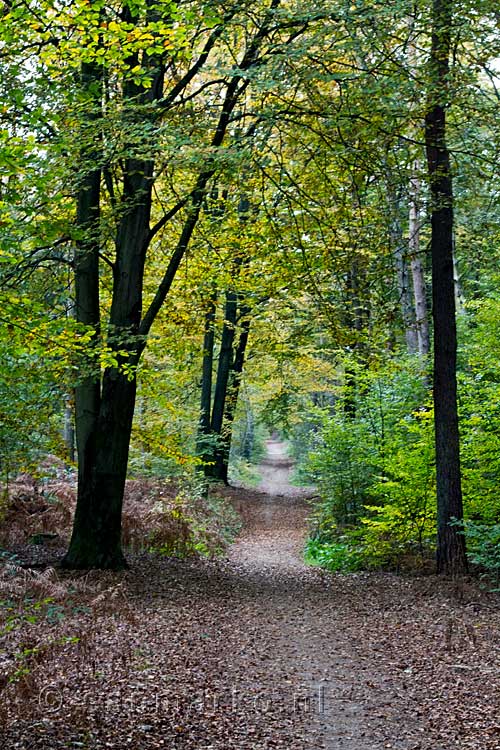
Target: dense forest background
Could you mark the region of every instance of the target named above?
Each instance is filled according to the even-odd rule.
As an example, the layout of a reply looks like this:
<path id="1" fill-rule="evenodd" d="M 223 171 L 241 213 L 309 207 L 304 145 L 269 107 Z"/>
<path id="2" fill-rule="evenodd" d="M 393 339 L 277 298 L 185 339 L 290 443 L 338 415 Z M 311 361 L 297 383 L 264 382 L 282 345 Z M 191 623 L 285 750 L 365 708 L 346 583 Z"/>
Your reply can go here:
<path id="1" fill-rule="evenodd" d="M 151 0 L 53 2 L 4 3 L 0 36 L 0 408 L 0 466 L 5 524 L 9 516 L 9 486 L 23 472 L 40 485 L 78 472 L 78 497 L 73 534 L 64 563 L 69 567 L 121 567 L 122 505 L 126 477 L 175 479 L 181 497 L 203 498 L 207 481 L 251 481 L 267 437 L 275 432 L 289 441 L 300 480 L 318 487 L 307 557 L 334 570 L 423 564 L 437 549 L 440 572 L 463 572 L 469 559 L 494 575 L 499 573 L 500 301 L 497 278 L 500 247 L 499 145 L 499 12 L 489 0 L 381 3 L 376 1 L 158 2 Z"/>

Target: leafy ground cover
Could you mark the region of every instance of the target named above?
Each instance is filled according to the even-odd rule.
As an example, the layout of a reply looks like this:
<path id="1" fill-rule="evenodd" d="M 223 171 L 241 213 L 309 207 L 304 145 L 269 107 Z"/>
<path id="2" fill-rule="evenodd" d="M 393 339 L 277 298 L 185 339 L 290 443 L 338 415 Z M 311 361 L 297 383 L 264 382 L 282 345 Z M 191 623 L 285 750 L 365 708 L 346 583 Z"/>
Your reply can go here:
<path id="1" fill-rule="evenodd" d="M 122 573 L 69 574 L 50 569 L 39 573 L 5 562 L 0 577 L 2 655 L 0 665 L 2 700 L 0 740 L 3 747 L 31 750 L 157 748 L 237 749 L 292 748 L 434 750 L 496 750 L 499 744 L 500 604 L 497 594 L 483 591 L 472 578 L 459 584 L 429 576 L 406 577 L 376 572 L 339 575 L 306 566 L 302 557 L 309 507 L 303 494 L 283 483 L 269 487 L 270 466 L 266 493 L 234 487 L 223 493 L 243 518 L 243 531 L 225 556 L 176 558 L 142 550 L 130 554 L 131 569 Z M 31 546 L 18 549 L 18 561 L 42 563 L 57 556 L 57 548 Z"/>

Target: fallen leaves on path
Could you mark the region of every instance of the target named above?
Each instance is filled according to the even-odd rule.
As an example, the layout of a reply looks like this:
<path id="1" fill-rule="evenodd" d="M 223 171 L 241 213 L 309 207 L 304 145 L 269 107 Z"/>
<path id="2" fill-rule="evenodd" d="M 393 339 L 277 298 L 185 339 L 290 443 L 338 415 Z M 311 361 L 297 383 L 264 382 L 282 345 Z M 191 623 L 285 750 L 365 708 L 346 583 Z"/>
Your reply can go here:
<path id="1" fill-rule="evenodd" d="M 130 571 L 118 574 L 93 572 L 88 574 L 46 573 L 45 593 L 53 600 L 54 618 L 44 622 L 46 649 L 29 660 L 30 674 L 3 687 L 2 747 L 26 750 L 182 748 L 186 750 L 341 748 L 349 750 L 456 750 L 497 750 L 500 746 L 499 707 L 499 597 L 481 592 L 472 580 L 459 585 L 433 577 L 405 578 L 389 574 L 334 575 L 306 567 L 301 557 L 308 508 L 301 496 L 272 496 L 235 488 L 225 493 L 242 514 L 245 528 L 227 558 L 175 560 L 141 553 L 132 557 Z M 6 676 L 20 660 L 12 648 L 29 648 L 40 635 L 38 622 L 21 624 L 22 644 L 8 631 L 3 637 L 7 647 L 0 667 Z M 12 572 L 10 582 L 27 591 L 33 584 Z M 4 571 L 2 587 L 8 587 L 8 572 Z"/>

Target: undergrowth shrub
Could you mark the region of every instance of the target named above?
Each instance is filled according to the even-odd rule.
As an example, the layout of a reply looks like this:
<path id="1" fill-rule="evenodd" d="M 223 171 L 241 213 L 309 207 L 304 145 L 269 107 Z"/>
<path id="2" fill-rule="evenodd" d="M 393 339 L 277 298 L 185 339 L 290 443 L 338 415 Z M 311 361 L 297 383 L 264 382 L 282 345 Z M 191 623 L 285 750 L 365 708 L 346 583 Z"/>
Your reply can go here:
<path id="1" fill-rule="evenodd" d="M 96 659 L 92 656 L 95 640 L 114 629 L 119 630 L 123 621 L 138 624 L 138 616 L 126 595 L 123 582 L 110 585 L 105 575 L 92 580 L 90 576 L 62 579 L 54 569 L 39 572 L 22 568 L 4 557 L 0 562 L 0 636 L 3 648 L 0 654 L 0 724 L 20 718 L 26 721 L 31 716 L 43 718 L 45 710 L 52 708 L 40 700 L 42 686 L 56 687 L 62 692 L 66 675 L 72 670 L 84 677 L 89 671 L 95 675 Z"/>
<path id="2" fill-rule="evenodd" d="M 368 499 L 367 491 L 372 480 L 375 469 L 376 459 L 375 445 L 366 424 L 348 423 L 342 420 L 327 420 L 323 425 L 317 444 L 313 446 L 308 456 L 307 463 L 303 474 L 307 480 L 317 487 L 321 500 L 321 505 L 316 518 L 318 529 L 328 535 L 329 529 L 338 525 L 343 526 L 357 522 Z"/>
<path id="3" fill-rule="evenodd" d="M 432 410 L 422 407 L 425 395 L 421 374 L 410 362 L 407 367 L 391 363 L 385 368 L 373 372 L 350 369 L 355 375 L 349 382 L 349 404 L 353 398 L 353 388 L 358 387 L 356 414 L 343 408 L 346 398 L 340 393 L 336 403 L 338 408 L 321 413 L 307 458 L 303 466 L 303 475 L 318 488 L 320 499 L 312 513 L 313 523 L 312 538 L 322 544 L 321 550 L 312 546 L 306 553 L 332 569 L 343 556 L 357 567 L 384 567 L 399 568 L 403 559 L 417 555 L 426 557 L 434 541 L 435 529 L 435 479 L 432 419 Z M 349 569 L 349 563 L 339 562 L 337 569 Z"/>
<path id="4" fill-rule="evenodd" d="M 141 479 L 128 480 L 126 484 L 123 513 L 122 536 L 124 546 L 134 552 L 153 551 L 168 556 L 183 556 L 197 554 L 210 556 L 222 553 L 238 529 L 238 518 L 230 503 L 212 492 L 207 494 L 204 481 L 194 470 L 173 482 L 163 480 Z M 64 547 L 69 543 L 76 498 L 74 483 L 56 476 L 40 477 L 24 474 L 16 478 L 7 488 L 0 505 L 0 545 L 10 550 L 28 543 Z"/>
<path id="5" fill-rule="evenodd" d="M 131 480 L 127 482 L 125 497 L 123 520 L 123 544 L 135 551 L 146 550 L 154 551 L 167 556 L 184 556 L 194 554 L 212 556 L 222 553 L 238 529 L 238 518 L 232 507 L 228 502 L 214 494 L 206 493 L 204 482 L 200 477 L 187 475 L 182 484 L 173 484 L 165 482 L 148 480 Z"/>
<path id="6" fill-rule="evenodd" d="M 480 567 L 482 571 L 481 577 L 494 587 L 493 590 L 500 591 L 500 523 L 491 525 L 476 523 L 470 520 L 466 520 L 457 524 L 461 527 L 465 535 L 469 559 L 474 564 Z"/>
<path id="7" fill-rule="evenodd" d="M 351 369 L 355 376 L 349 387 L 349 398 L 353 400 L 353 381 L 357 389 L 355 413 L 345 413 L 343 393 L 337 394 L 335 406 L 317 413 L 306 460 L 302 465 L 302 476 L 316 484 L 320 498 L 312 513 L 313 522 L 312 537 L 323 545 L 321 550 L 314 548 L 316 560 L 322 559 L 329 566 L 329 554 L 334 561 L 342 548 L 356 549 L 364 567 L 387 567 L 399 569 L 402 565 L 421 566 L 434 554 L 436 531 L 436 504 L 433 411 L 426 403 L 427 398 L 419 369 L 404 371 L 392 363 L 382 370 L 361 372 Z M 500 369 L 497 359 L 488 357 L 486 370 L 478 348 L 460 375 L 460 395 L 463 485 L 465 527 L 470 559 L 497 577 L 497 560 L 498 526 L 500 522 L 500 411 L 498 407 L 500 392 Z"/>
<path id="8" fill-rule="evenodd" d="M 338 537 L 335 541 L 321 543 L 318 539 L 309 539 L 306 544 L 305 553 L 305 559 L 308 564 L 321 566 L 332 572 L 351 572 L 359 570 L 363 567 L 363 552 L 361 547 L 353 545 L 353 540 L 344 535 Z"/>
<path id="9" fill-rule="evenodd" d="M 22 474 L 5 489 L 0 514 L 0 544 L 6 547 L 10 547 L 40 538 L 67 541 L 69 534 L 75 503 L 75 493 L 71 483 L 57 478 L 42 482 L 36 475 Z"/>

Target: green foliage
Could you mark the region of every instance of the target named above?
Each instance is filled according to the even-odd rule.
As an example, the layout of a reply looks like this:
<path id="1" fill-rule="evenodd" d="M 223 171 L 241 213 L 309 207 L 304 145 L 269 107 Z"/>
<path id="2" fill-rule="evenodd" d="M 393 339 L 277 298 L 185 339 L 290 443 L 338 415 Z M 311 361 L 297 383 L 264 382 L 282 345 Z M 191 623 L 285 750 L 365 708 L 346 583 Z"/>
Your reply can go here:
<path id="1" fill-rule="evenodd" d="M 30 346 L 15 328 L 0 330 L 0 411 L 2 415 L 0 422 L 0 481 L 7 483 L 17 472 L 31 470 L 46 453 L 62 454 L 64 450 L 61 437 L 61 417 L 63 398 L 61 390 L 54 381 L 52 373 L 47 369 L 47 359 L 37 347 Z"/>
<path id="2" fill-rule="evenodd" d="M 436 519 L 434 449 L 432 412 L 428 410 L 415 413 L 394 426 L 391 441 L 386 444 L 381 458 L 383 475 L 376 477 L 368 490 L 374 502 L 365 505 L 366 515 L 362 518 L 364 542 L 368 553 L 372 553 L 382 564 L 397 564 L 399 557 L 407 552 L 415 550 L 422 556 L 431 548 L 435 540 L 435 523 Z"/>
<path id="3" fill-rule="evenodd" d="M 500 303 L 496 296 L 467 306 L 467 314 L 461 322 L 463 344 L 460 351 L 461 369 L 459 374 L 462 447 L 462 465 L 466 517 L 476 522 L 491 524 L 498 523 L 500 516 L 500 502 L 498 488 L 500 477 L 500 331 L 499 323 Z"/>
<path id="4" fill-rule="evenodd" d="M 436 523 L 433 418 L 432 410 L 425 407 L 425 392 L 410 362 L 403 368 L 390 361 L 385 367 L 365 371 L 362 381 L 354 379 L 356 414 L 349 417 L 337 410 L 323 411 L 316 423 L 307 460 L 301 470 L 318 488 L 321 499 L 314 511 L 314 537 L 327 546 L 348 545 L 355 547 L 364 567 L 390 566 L 398 568 L 405 559 L 423 560 L 431 555 L 435 544 Z M 464 507 L 466 519 L 465 531 L 472 561 L 497 574 L 498 556 L 496 549 L 500 511 L 498 488 L 500 481 L 500 413 L 498 409 L 500 376 L 496 351 L 499 339 L 498 330 L 497 303 L 492 300 L 475 306 L 474 315 L 462 323 L 467 327 L 466 345 L 461 350 L 460 394 Z M 315 555 L 328 563 L 327 556 Z M 337 405 L 343 403 L 341 390 Z"/>
<path id="5" fill-rule="evenodd" d="M 321 499 L 314 510 L 314 538 L 334 549 L 347 547 L 356 551 L 357 561 L 366 567 L 399 566 L 402 557 L 409 554 L 427 555 L 434 540 L 435 510 L 435 483 L 432 411 L 423 408 L 419 399 L 424 397 L 421 375 L 412 362 L 389 360 L 384 367 L 379 364 L 375 370 L 359 372 L 356 379 L 351 366 L 348 387 L 339 390 L 338 404 L 344 405 L 347 393 L 350 404 L 355 396 L 356 414 L 322 412 L 312 439 L 312 446 L 302 470 L 308 480 L 317 486 Z"/>
<path id="6" fill-rule="evenodd" d="M 469 557 L 473 563 L 480 566 L 486 570 L 485 576 L 493 582 L 498 592 L 500 589 L 500 523 L 491 525 L 475 523 L 467 519 L 462 525 L 466 538 Z"/>
<path id="7" fill-rule="evenodd" d="M 308 564 L 323 567 L 332 572 L 351 572 L 356 571 L 362 568 L 364 563 L 363 551 L 361 547 L 355 546 L 348 536 L 343 535 L 330 542 L 321 542 L 317 539 L 309 539 L 306 544 L 305 551 L 305 559 Z"/>
<path id="8" fill-rule="evenodd" d="M 308 480 L 318 488 L 322 501 L 319 523 L 320 533 L 334 524 L 344 526 L 356 523 L 359 519 L 365 504 L 368 500 L 367 492 L 375 471 L 376 454 L 373 440 L 367 425 L 363 423 L 331 419 L 322 415 L 321 443 L 310 451 L 304 473 Z"/>

